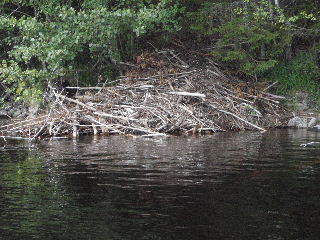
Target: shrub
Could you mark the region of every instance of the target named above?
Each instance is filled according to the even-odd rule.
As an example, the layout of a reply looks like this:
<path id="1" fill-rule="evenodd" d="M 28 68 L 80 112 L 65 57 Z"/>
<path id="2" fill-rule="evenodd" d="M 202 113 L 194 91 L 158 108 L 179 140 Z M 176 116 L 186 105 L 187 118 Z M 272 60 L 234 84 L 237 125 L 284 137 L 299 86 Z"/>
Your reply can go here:
<path id="1" fill-rule="evenodd" d="M 44 0 L 38 1 L 21 0 L 17 2 L 26 8 L 26 13 L 17 15 L 8 12 L 0 17 L 0 41 L 1 47 L 6 49 L 6 55 L 2 60 L 0 67 L 0 81 L 4 82 L 20 97 L 17 99 L 32 97 L 41 97 L 48 84 L 53 84 L 63 78 L 71 81 L 75 79 L 88 83 L 87 77 L 89 73 L 94 73 L 93 78 L 100 76 L 109 77 L 115 69 L 114 65 L 122 61 L 128 60 L 132 56 L 138 38 L 151 32 L 162 31 L 175 31 L 179 29 L 178 20 L 178 14 L 184 9 L 170 0 L 161 0 L 154 4 L 150 1 L 136 1 L 134 5 L 128 7 L 128 1 L 102 1 L 98 0 L 76 1 Z M 15 0 L 1 4 L 8 7 Z"/>
<path id="2" fill-rule="evenodd" d="M 296 37 L 308 33 L 318 35 L 318 32 L 311 29 L 305 29 L 306 22 L 318 22 L 314 14 L 309 14 L 302 10 L 292 16 L 288 15 L 284 9 L 274 5 L 268 0 L 245 0 L 237 2 L 222 1 L 206 2 L 198 12 L 195 23 L 190 27 L 195 31 L 206 36 L 211 36 L 214 43 L 214 49 L 212 53 L 215 58 L 226 63 L 246 75 L 256 77 L 273 68 L 281 61 L 285 59 L 290 59 L 292 52 L 293 42 Z"/>
<path id="3" fill-rule="evenodd" d="M 264 77 L 274 82 L 278 81 L 278 92 L 281 94 L 288 94 L 294 96 L 299 91 L 305 92 L 314 98 L 320 100 L 320 70 L 316 60 L 316 54 L 313 52 L 304 52 L 299 54 L 291 60 L 281 62 L 281 63 L 266 74 Z"/>

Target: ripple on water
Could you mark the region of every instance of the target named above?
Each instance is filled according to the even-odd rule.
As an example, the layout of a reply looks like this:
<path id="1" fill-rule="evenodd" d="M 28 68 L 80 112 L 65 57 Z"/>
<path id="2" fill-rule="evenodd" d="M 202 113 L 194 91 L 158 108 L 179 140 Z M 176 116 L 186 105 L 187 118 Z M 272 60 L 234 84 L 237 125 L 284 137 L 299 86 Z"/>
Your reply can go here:
<path id="1" fill-rule="evenodd" d="M 263 133 L 251 132 L 223 133 L 202 137 L 173 137 L 157 139 L 131 138 L 122 137 L 98 138 L 84 137 L 77 141 L 67 140 L 51 141 L 33 144 L 21 141 L 0 142 L 0 203 L 0 230 L 5 239 L 197 239 L 316 239 L 320 220 L 319 147 L 304 148 L 299 145 L 318 140 L 319 134 L 302 130 L 279 130 Z"/>

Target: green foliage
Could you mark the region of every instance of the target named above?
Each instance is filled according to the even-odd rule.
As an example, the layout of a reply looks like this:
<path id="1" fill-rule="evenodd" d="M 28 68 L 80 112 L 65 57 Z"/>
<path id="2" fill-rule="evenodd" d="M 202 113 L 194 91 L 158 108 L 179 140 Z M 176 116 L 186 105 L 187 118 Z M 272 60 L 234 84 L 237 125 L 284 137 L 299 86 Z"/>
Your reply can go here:
<path id="1" fill-rule="evenodd" d="M 238 71 L 247 75 L 261 76 L 265 73 L 277 68 L 278 64 L 294 55 L 295 44 L 301 47 L 309 47 L 315 42 L 319 42 L 319 3 L 315 0 L 295 1 L 289 4 L 287 0 L 282 1 L 282 8 L 275 6 L 268 0 L 210 0 L 143 0 L 139 1 L 133 0 L 2 0 L 0 4 L 0 81 L 6 86 L 8 91 L 17 95 L 19 100 L 41 99 L 48 85 L 67 80 L 71 84 L 76 82 L 80 85 L 96 84 L 98 77 L 103 80 L 113 78 L 119 73 L 120 67 L 118 63 L 132 60 L 144 39 L 154 36 L 160 41 L 175 36 L 186 39 L 209 39 L 214 45 L 213 56 L 231 66 Z"/>
<path id="2" fill-rule="evenodd" d="M 317 66 L 315 53 L 311 52 L 306 53 L 302 53 L 295 57 L 291 60 L 282 62 L 266 74 L 266 78 L 274 82 L 278 81 L 278 90 L 280 94 L 288 94 L 293 96 L 299 91 L 306 92 L 315 98 L 320 99 L 320 70 L 318 66 Z"/>
<path id="3" fill-rule="evenodd" d="M 10 87 L 6 89 L 10 94 L 17 95 L 16 100 L 26 99 L 27 101 L 36 100 L 40 101 L 43 94 L 44 85 L 46 76 L 46 72 L 42 71 L 38 71 L 34 69 L 30 69 L 22 70 L 17 63 L 13 61 L 8 62 L 4 60 L 0 66 L 0 79 L 2 83 Z"/>
<path id="4" fill-rule="evenodd" d="M 176 32 L 179 28 L 177 15 L 184 9 L 170 0 L 161 0 L 154 4 L 150 1 L 140 1 L 129 8 L 128 1 L 87 1 L 75 3 L 75 1 L 47 0 L 36 1 L 16 0 L 7 3 L 15 3 L 25 7 L 34 8 L 33 15 L 26 14 L 20 17 L 5 15 L 0 16 L 0 43 L 2 47 L 7 49 L 7 54 L 0 69 L 0 80 L 10 85 L 10 91 L 14 91 L 22 98 L 41 96 L 48 82 L 53 83 L 61 78 L 72 80 L 81 74 L 87 75 L 83 70 L 91 73 L 95 71 L 96 77 L 115 68 L 111 65 L 129 59 L 133 54 L 137 40 L 141 36 L 158 31 Z M 71 7 L 75 4 L 79 9 Z"/>
<path id="5" fill-rule="evenodd" d="M 271 5 L 269 1 L 260 1 L 258 5 L 253 1 L 246 1 L 245 5 L 234 8 L 233 9 L 235 16 L 229 21 L 214 30 L 220 35 L 220 39 L 216 43 L 216 48 L 213 55 L 226 62 L 236 64 L 241 71 L 249 75 L 252 75 L 262 73 L 276 65 L 279 59 L 284 53 L 287 47 L 289 46 L 292 39 L 292 35 L 286 25 L 282 24 L 280 20 L 284 17 L 280 9 L 275 6 Z"/>
<path id="6" fill-rule="evenodd" d="M 248 75 L 260 75 L 276 66 L 282 59 L 289 58 L 292 48 L 292 44 L 296 36 L 300 35 L 298 24 L 303 21 L 317 22 L 317 18 L 314 14 L 301 11 L 294 16 L 286 15 L 284 10 L 272 4 L 267 0 L 255 1 L 257 0 L 245 0 L 241 2 L 232 3 L 222 2 L 205 3 L 202 8 L 198 11 L 198 21 L 190 27 L 196 31 L 216 39 L 213 55 L 220 60 L 230 64 L 240 71 Z"/>
<path id="7" fill-rule="evenodd" d="M 221 1 L 218 0 L 214 1 L 205 1 L 199 6 L 197 10 L 193 9 L 188 12 L 188 18 L 191 20 L 189 21 L 190 27 L 190 31 L 197 34 L 204 35 L 211 35 L 214 33 L 213 28 L 221 25 L 226 22 L 230 22 L 232 15 L 232 9 L 236 6 L 230 1 Z"/>

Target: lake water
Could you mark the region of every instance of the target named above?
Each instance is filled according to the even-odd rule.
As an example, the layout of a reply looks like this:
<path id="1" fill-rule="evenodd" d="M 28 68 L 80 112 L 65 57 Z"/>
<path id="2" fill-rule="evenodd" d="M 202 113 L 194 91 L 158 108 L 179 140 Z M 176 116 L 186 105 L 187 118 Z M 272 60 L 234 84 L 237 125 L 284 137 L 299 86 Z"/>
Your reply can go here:
<path id="1" fill-rule="evenodd" d="M 216 239 L 320 239 L 320 146 L 301 147 L 300 144 L 320 141 L 320 134 L 303 130 L 274 130 L 263 133 L 252 132 L 224 133 L 202 137 L 175 137 L 150 139 L 121 137 L 82 137 L 78 141 L 68 140 L 61 140 L 33 143 L 18 141 L 0 140 L 0 239 L 104 239 L 108 240 L 129 239 L 199 240 Z"/>

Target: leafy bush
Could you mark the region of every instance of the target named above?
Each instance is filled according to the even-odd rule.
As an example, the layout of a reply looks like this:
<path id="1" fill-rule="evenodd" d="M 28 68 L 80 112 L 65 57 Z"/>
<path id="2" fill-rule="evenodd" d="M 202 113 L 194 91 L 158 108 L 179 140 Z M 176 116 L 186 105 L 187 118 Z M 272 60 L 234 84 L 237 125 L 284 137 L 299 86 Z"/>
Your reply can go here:
<path id="1" fill-rule="evenodd" d="M 282 8 L 275 6 L 268 0 L 244 0 L 240 1 L 228 0 L 143 0 L 139 1 L 133 0 L 2 0 L 0 5 L 0 81 L 6 86 L 8 91 L 17 95 L 18 99 L 41 98 L 47 86 L 63 81 L 76 82 L 80 85 L 96 84 L 96 79 L 107 80 L 119 74 L 121 62 L 130 61 L 145 39 L 152 37 L 161 41 L 172 36 L 188 39 L 209 40 L 214 47 L 212 54 L 214 58 L 224 62 L 243 75 L 259 77 L 268 72 L 278 71 L 277 64 L 294 64 L 284 61 L 294 55 L 295 44 L 299 43 L 299 47 L 308 48 L 315 42 L 319 42 L 319 20 L 318 1 L 314 0 L 295 1 Z"/>
<path id="2" fill-rule="evenodd" d="M 320 99 L 320 70 L 317 64 L 316 59 L 316 54 L 313 52 L 308 52 L 306 53 L 301 53 L 295 57 L 291 60 L 282 62 L 277 66 L 267 73 L 265 77 L 270 80 L 274 82 L 278 81 L 278 90 L 280 94 L 288 94 L 293 96 L 299 91 L 305 92 L 309 94 L 316 99 Z"/>
<path id="3" fill-rule="evenodd" d="M 241 71 L 249 75 L 253 75 L 265 72 L 267 70 L 275 66 L 280 58 L 284 55 L 285 50 L 289 47 L 292 40 L 292 35 L 289 28 L 285 23 L 284 16 L 280 8 L 274 6 L 268 1 L 263 0 L 257 3 L 255 1 L 247 0 L 244 5 L 234 8 L 233 11 L 235 14 L 234 18 L 230 21 L 222 25 L 215 30 L 220 36 L 220 37 L 216 44 L 216 48 L 213 55 L 226 62 L 236 64 Z"/>
<path id="4" fill-rule="evenodd" d="M 6 49 L 6 54 L 0 67 L 0 81 L 5 82 L 17 94 L 21 97 L 41 97 L 48 84 L 53 84 L 61 79 L 67 79 L 71 81 L 76 78 L 83 79 L 80 75 L 86 76 L 88 72 L 93 73 L 97 76 L 107 77 L 114 69 L 113 65 L 126 60 L 132 55 L 138 38 L 151 32 L 160 31 L 175 31 L 179 29 L 178 20 L 178 15 L 183 9 L 171 0 L 161 0 L 154 4 L 150 1 L 139 1 L 129 7 L 127 1 L 111 1 L 89 0 L 74 4 L 75 1 L 47 0 L 33 1 L 19 0 L 20 4 L 26 8 L 27 13 L 14 16 L 15 11 L 0 16 L 0 41 L 1 47 Z M 17 2 L 13 0 L 2 4 L 10 8 L 10 3 Z M 77 9 L 71 6 L 76 5 Z"/>
<path id="5" fill-rule="evenodd" d="M 228 64 L 239 71 L 247 75 L 258 76 L 271 69 L 284 59 L 289 59 L 292 54 L 292 45 L 295 37 L 308 31 L 299 25 L 306 26 L 305 21 L 316 22 L 316 18 L 314 14 L 309 14 L 302 10 L 297 14 L 293 16 L 287 15 L 285 10 L 272 4 L 269 0 L 246 0 L 237 2 L 221 1 L 205 2 L 198 12 L 193 14 L 197 20 L 190 28 L 195 31 L 206 36 L 211 36 L 214 43 L 215 41 L 214 50 L 212 53 L 214 57 Z"/>

